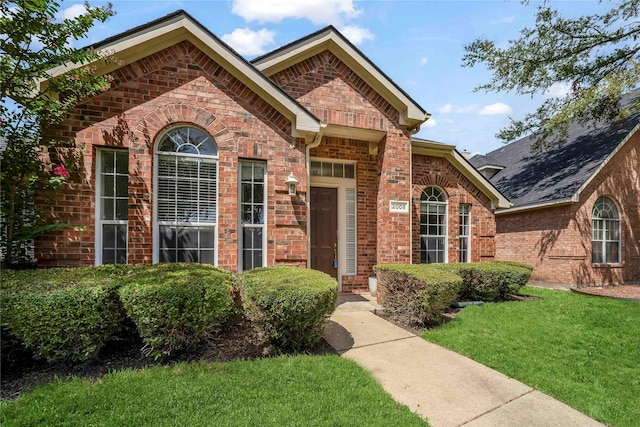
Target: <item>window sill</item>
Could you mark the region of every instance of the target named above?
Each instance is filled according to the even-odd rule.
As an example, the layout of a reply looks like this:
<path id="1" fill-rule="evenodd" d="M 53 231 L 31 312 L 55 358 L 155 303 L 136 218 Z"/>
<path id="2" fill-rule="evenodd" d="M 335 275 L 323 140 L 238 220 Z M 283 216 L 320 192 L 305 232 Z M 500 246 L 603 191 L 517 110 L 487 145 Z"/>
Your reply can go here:
<path id="1" fill-rule="evenodd" d="M 624 265 L 621 263 L 595 263 L 591 265 L 594 268 L 623 268 Z"/>

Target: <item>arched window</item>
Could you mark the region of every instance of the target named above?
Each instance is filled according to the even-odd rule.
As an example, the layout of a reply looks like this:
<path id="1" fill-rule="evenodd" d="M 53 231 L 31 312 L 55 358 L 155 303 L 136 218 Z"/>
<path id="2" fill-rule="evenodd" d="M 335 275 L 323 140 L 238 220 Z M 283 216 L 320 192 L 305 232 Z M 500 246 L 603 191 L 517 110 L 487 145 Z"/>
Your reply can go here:
<path id="1" fill-rule="evenodd" d="M 612 200 L 604 196 L 602 196 L 597 199 L 592 211 L 592 262 L 597 264 L 602 263 L 620 263 L 620 218 L 618 208 Z"/>
<path id="2" fill-rule="evenodd" d="M 218 148 L 212 137 L 198 128 L 187 126 L 179 126 L 171 129 L 161 136 L 156 144 L 155 195 L 154 262 L 196 262 L 216 264 L 217 218 L 217 168 Z"/>
<path id="3" fill-rule="evenodd" d="M 422 192 L 420 206 L 420 232 L 421 236 L 420 257 L 420 263 L 443 263 L 447 262 L 447 256 L 446 252 L 447 244 L 447 200 L 445 192 L 437 187 L 432 186 L 427 188 Z"/>

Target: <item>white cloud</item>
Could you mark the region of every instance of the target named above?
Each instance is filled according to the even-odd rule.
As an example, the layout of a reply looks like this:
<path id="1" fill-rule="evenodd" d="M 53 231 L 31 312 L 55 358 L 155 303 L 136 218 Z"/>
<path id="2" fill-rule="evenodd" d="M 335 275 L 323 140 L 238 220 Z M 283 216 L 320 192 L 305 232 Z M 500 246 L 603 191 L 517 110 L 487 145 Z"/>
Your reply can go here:
<path id="1" fill-rule="evenodd" d="M 423 127 L 428 128 L 432 128 L 436 126 L 437 126 L 438 122 L 432 117 L 425 122 L 424 121 Z"/>
<path id="2" fill-rule="evenodd" d="M 515 18 L 514 16 L 504 16 L 506 17 L 501 17 L 490 21 L 492 25 L 493 24 L 509 24 L 514 22 Z"/>
<path id="3" fill-rule="evenodd" d="M 570 90 L 570 84 L 556 82 L 551 85 L 544 93 L 544 97 L 563 97 L 568 94 Z"/>
<path id="4" fill-rule="evenodd" d="M 56 13 L 56 19 L 61 20 L 70 19 L 74 19 L 86 13 L 87 12 L 86 8 L 84 4 L 75 4 L 67 8 L 61 10 Z"/>
<path id="5" fill-rule="evenodd" d="M 247 28 L 238 28 L 229 34 L 224 34 L 221 39 L 242 55 L 252 56 L 261 54 L 267 51 L 267 47 L 274 44 L 274 40 L 275 32 L 271 30 L 263 29 L 256 31 L 251 30 Z"/>
<path id="6" fill-rule="evenodd" d="M 373 40 L 374 36 L 368 29 L 360 27 L 356 25 L 348 25 L 341 28 L 341 32 L 349 41 L 355 45 L 359 45 L 361 43 L 365 40 Z"/>
<path id="7" fill-rule="evenodd" d="M 428 60 L 428 58 L 424 57 L 423 56 L 420 60 L 420 65 L 423 65 L 427 64 Z"/>
<path id="8" fill-rule="evenodd" d="M 477 110 L 478 108 L 477 104 L 473 104 L 466 106 L 460 106 L 448 103 L 443 106 L 437 109 L 438 113 L 443 114 L 460 114 L 473 112 Z"/>
<path id="9" fill-rule="evenodd" d="M 361 11 L 355 8 L 352 0 L 233 0 L 232 8 L 232 12 L 249 22 L 253 21 L 264 22 L 277 23 L 287 18 L 293 18 L 298 19 L 305 18 L 317 25 L 328 24 L 339 25 L 359 15 Z"/>
<path id="10" fill-rule="evenodd" d="M 512 108 L 508 105 L 500 102 L 498 103 L 490 104 L 483 107 L 478 113 L 480 115 L 504 115 L 512 113 Z"/>

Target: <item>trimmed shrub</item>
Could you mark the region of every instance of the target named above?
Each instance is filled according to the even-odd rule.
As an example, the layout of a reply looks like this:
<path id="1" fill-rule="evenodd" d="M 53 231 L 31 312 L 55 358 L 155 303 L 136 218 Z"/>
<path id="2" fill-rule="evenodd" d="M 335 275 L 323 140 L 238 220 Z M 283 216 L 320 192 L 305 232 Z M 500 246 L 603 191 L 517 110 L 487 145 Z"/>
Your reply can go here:
<path id="1" fill-rule="evenodd" d="M 527 265 L 513 262 L 501 261 L 494 261 L 485 263 L 453 264 L 449 264 L 450 268 L 463 278 L 464 283 L 459 296 L 458 300 L 479 300 L 493 302 L 505 301 L 510 294 L 516 294 L 528 281 L 533 267 Z"/>
<path id="2" fill-rule="evenodd" d="M 3 271 L 1 284 L 2 314 L 2 323 L 36 355 L 50 361 L 66 360 L 83 361 L 97 354 L 107 338 L 121 329 L 124 314 L 116 292 L 120 284 L 118 279 L 125 270 L 110 266 L 108 267 L 62 268 L 43 270 Z"/>
<path id="3" fill-rule="evenodd" d="M 314 347 L 321 339 L 325 321 L 334 310 L 337 296 L 337 282 L 327 274 L 315 270 L 293 267 L 266 267 L 248 271 L 240 277 L 244 307 L 247 315 L 267 341 L 275 345 L 278 349 L 298 351 L 308 350 Z"/>
<path id="4" fill-rule="evenodd" d="M 377 265 L 373 268 L 377 272 L 378 284 L 385 313 L 393 319 L 413 327 L 421 327 L 427 324 L 438 322 L 446 309 L 455 299 L 462 286 L 462 278 L 452 272 L 438 268 L 438 265 L 430 264 L 389 264 L 387 265 Z"/>
<path id="5" fill-rule="evenodd" d="M 188 350 L 199 344 L 204 338 L 213 333 L 235 313 L 232 291 L 236 280 L 230 272 L 208 265 L 193 263 L 168 263 L 140 266 L 136 266 L 125 279 L 125 283 L 119 290 L 120 298 L 128 316 L 132 319 L 145 343 L 145 353 L 157 358 L 169 355 L 176 351 Z"/>

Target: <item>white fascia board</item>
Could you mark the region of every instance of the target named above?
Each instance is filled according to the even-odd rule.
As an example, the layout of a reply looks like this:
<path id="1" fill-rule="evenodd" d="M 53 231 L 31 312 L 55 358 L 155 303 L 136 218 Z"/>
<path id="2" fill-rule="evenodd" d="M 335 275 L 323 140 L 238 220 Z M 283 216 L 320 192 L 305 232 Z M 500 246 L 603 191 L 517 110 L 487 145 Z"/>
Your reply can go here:
<path id="1" fill-rule="evenodd" d="M 292 122 L 293 136 L 306 138 L 310 133 L 317 133 L 320 129 L 320 121 L 273 84 L 253 66 L 237 56 L 226 47 L 186 16 L 182 15 L 160 24 L 130 35 L 100 48 L 99 53 L 107 55 L 113 55 L 119 60 L 118 53 L 123 53 L 127 61 L 123 63 L 111 66 L 105 73 L 109 72 L 184 40 L 191 42 L 239 79 Z M 54 77 L 79 66 L 75 64 L 65 64 L 51 70 L 50 75 Z"/>
<path id="2" fill-rule="evenodd" d="M 578 200 L 573 197 L 569 198 L 561 199 L 549 202 L 545 202 L 514 207 L 496 210 L 495 213 L 497 215 L 507 214 L 535 210 L 565 205 L 576 203 Z"/>
<path id="3" fill-rule="evenodd" d="M 377 91 L 400 112 L 401 124 L 413 127 L 419 126 L 429 118 L 429 114 L 422 111 L 422 109 L 412 101 L 370 63 L 332 30 L 328 30 L 312 38 L 305 39 L 303 43 L 297 44 L 255 63 L 256 68 L 269 76 L 283 70 L 300 61 L 299 57 L 307 58 L 328 49 L 354 71 L 368 84 Z"/>

